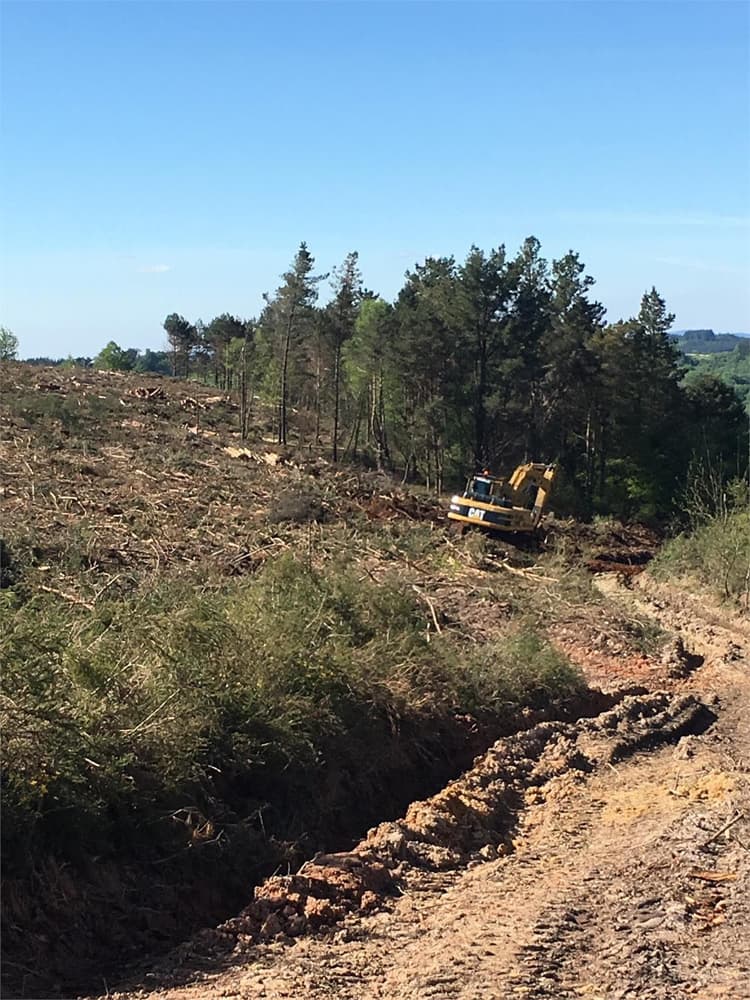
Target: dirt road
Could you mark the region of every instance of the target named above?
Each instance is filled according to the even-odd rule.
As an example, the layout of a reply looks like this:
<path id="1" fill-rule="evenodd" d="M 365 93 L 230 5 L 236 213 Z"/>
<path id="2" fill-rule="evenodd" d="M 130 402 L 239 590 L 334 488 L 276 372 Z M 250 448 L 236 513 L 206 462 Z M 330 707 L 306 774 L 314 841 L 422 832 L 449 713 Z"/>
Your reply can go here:
<path id="1" fill-rule="evenodd" d="M 543 724 L 523 736 L 501 741 L 464 777 L 429 802 L 412 807 L 402 823 L 377 828 L 353 855 L 318 859 L 319 865 L 348 870 L 382 860 L 388 846 L 397 893 L 368 915 L 359 908 L 328 930 L 259 944 L 242 932 L 242 920 L 173 956 L 172 962 L 142 978 L 137 989 L 109 996 L 192 1000 L 211 995 L 244 1000 L 294 998 L 468 999 L 635 1000 L 750 998 L 750 628 L 644 580 L 629 590 L 612 581 L 603 584 L 618 599 L 644 609 L 683 635 L 688 650 L 705 658 L 702 666 L 674 682 L 668 695 L 631 695 L 596 719 L 572 724 Z M 286 883 L 287 902 L 300 883 Z M 271 911 L 248 910 L 248 921 Z"/>

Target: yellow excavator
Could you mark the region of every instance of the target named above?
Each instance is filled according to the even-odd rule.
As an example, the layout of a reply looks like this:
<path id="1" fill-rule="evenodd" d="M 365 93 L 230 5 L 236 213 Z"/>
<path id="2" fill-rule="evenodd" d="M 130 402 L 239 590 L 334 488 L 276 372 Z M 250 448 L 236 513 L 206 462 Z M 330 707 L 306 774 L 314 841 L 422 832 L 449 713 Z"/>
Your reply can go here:
<path id="1" fill-rule="evenodd" d="M 493 532 L 533 532 L 539 524 L 556 474 L 555 466 L 542 463 L 526 463 L 518 466 L 508 480 L 496 477 L 485 469 L 481 474 L 470 477 L 463 494 L 452 496 L 447 517 L 458 524 L 478 526 Z"/>

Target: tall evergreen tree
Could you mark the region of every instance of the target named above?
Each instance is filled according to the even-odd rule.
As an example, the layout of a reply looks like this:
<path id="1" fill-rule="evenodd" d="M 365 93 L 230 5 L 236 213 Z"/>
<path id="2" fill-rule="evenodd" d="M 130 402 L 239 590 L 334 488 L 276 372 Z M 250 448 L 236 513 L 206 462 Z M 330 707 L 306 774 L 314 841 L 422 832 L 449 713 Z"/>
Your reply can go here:
<path id="1" fill-rule="evenodd" d="M 601 484 L 604 488 L 605 465 L 609 483 L 603 498 L 606 507 L 613 505 L 628 515 L 638 511 L 659 515 L 671 506 L 678 483 L 682 462 L 677 440 L 685 418 L 685 397 L 680 385 L 682 370 L 678 351 L 668 336 L 674 317 L 668 313 L 663 299 L 653 289 L 643 296 L 637 317 L 608 326 L 599 342 L 603 395 L 607 402 L 607 411 L 604 415 L 607 452 L 600 466 Z"/>
<path id="2" fill-rule="evenodd" d="M 342 350 L 345 343 L 353 336 L 363 294 L 361 274 L 358 267 L 358 253 L 355 251 L 348 254 L 341 266 L 333 270 L 333 297 L 325 311 L 325 329 L 331 344 L 333 367 L 333 419 L 332 442 L 333 461 L 338 462 L 339 415 L 340 411 Z"/>
<path id="3" fill-rule="evenodd" d="M 290 367 L 298 352 L 306 334 L 310 332 L 314 316 L 314 308 L 318 295 L 318 285 L 326 278 L 327 274 L 313 275 L 315 261 L 305 242 L 302 241 L 290 269 L 283 276 L 283 282 L 272 297 L 266 296 L 267 308 L 264 313 L 264 326 L 272 342 L 272 353 L 277 371 L 278 442 L 286 445 L 288 432 L 288 410 L 290 383 Z"/>
<path id="4" fill-rule="evenodd" d="M 559 459 L 575 495 L 581 497 L 583 509 L 590 509 L 593 501 L 598 440 L 599 364 L 593 345 L 595 337 L 602 329 L 604 309 L 599 302 L 589 300 L 588 293 L 594 282 L 585 272 L 584 266 L 576 253 L 571 251 L 552 263 L 550 313 L 550 323 L 542 341 L 544 374 L 539 414 L 548 454 Z"/>
<path id="5" fill-rule="evenodd" d="M 394 382 L 398 398 L 399 421 L 396 433 L 404 459 L 405 478 L 415 474 L 420 466 L 427 483 L 438 491 L 442 489 L 446 449 L 463 431 L 463 388 L 465 384 L 466 355 L 461 344 L 461 308 L 455 260 L 451 258 L 429 258 L 406 275 L 406 282 L 397 299 L 394 315 L 396 329 L 390 361 L 399 375 L 398 382 Z"/>
<path id="6" fill-rule="evenodd" d="M 171 351 L 173 376 L 180 375 L 187 378 L 189 374 L 191 353 L 196 343 L 196 329 L 190 322 L 176 312 L 167 316 L 163 324 Z"/>
<path id="7" fill-rule="evenodd" d="M 213 372 L 213 377 L 218 387 L 226 390 L 231 389 L 233 381 L 239 376 L 233 361 L 236 357 L 237 351 L 229 352 L 229 346 L 234 339 L 245 343 L 248 337 L 252 335 L 252 324 L 248 324 L 234 315 L 223 313 L 210 321 L 205 327 L 203 333 L 205 346 Z"/>
<path id="8" fill-rule="evenodd" d="M 548 263 L 541 255 L 541 244 L 532 236 L 525 240 L 511 265 L 514 287 L 514 302 L 508 330 L 508 343 L 503 367 L 505 404 L 505 422 L 512 444 L 509 455 L 526 459 L 540 455 L 543 443 L 540 428 L 543 377 L 542 342 L 550 322 L 550 301 L 551 295 Z"/>
<path id="9" fill-rule="evenodd" d="M 355 455 L 359 436 L 359 427 L 362 417 L 366 415 L 366 443 L 373 448 L 377 468 L 381 469 L 390 462 L 390 457 L 387 415 L 387 392 L 386 383 L 389 358 L 392 354 L 394 324 L 393 319 L 393 306 L 371 294 L 365 294 L 355 325 L 354 335 L 345 345 L 343 351 L 344 367 L 354 400 L 355 424 L 352 430 L 352 444 Z"/>
<path id="10" fill-rule="evenodd" d="M 508 331 L 513 300 L 513 278 L 503 245 L 486 253 L 473 245 L 459 272 L 460 301 L 462 312 L 460 320 L 463 335 L 456 344 L 456 350 L 466 349 L 471 366 L 470 406 L 472 413 L 472 453 L 475 466 L 480 467 L 490 462 L 490 425 L 498 416 L 500 397 L 498 375 L 508 341 Z"/>
<path id="11" fill-rule="evenodd" d="M 686 441 L 691 453 L 690 457 L 697 459 L 705 465 L 718 469 L 723 479 L 742 478 L 748 462 L 748 416 L 734 388 L 713 374 L 703 373 L 688 384 L 685 388 L 688 410 L 688 423 Z"/>

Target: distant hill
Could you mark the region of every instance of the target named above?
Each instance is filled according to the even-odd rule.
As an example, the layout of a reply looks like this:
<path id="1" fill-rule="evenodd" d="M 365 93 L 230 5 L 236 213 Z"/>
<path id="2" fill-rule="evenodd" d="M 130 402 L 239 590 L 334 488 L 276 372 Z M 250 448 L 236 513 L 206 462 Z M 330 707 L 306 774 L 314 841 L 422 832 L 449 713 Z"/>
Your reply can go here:
<path id="1" fill-rule="evenodd" d="M 692 330 L 674 331 L 671 337 L 684 354 L 710 354 L 731 351 L 746 339 L 750 337 L 750 333 L 741 332 L 733 333 L 721 333 L 717 334 L 711 329 L 690 329 Z"/>

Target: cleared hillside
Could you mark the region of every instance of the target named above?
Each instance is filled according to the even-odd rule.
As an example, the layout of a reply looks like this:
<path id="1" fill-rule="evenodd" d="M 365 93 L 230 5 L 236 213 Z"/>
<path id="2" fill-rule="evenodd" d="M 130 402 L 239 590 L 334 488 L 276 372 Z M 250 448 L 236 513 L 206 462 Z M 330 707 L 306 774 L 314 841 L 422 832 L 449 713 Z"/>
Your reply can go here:
<path id="1" fill-rule="evenodd" d="M 245 441 L 240 440 L 237 403 L 230 396 L 179 380 L 13 365 L 0 372 L 2 588 L 0 595 L 3 754 L 4 970 L 10 995 L 74 995 L 116 980 L 134 960 L 161 954 L 196 930 L 238 914 L 266 874 L 294 870 L 317 853 L 351 848 L 373 824 L 412 815 L 408 804 L 435 793 L 498 738 L 529 730 L 547 718 L 564 727 L 622 703 L 634 686 L 671 691 L 659 703 L 667 713 L 693 663 L 643 611 L 615 603 L 594 588 L 591 572 L 637 573 L 649 562 L 659 540 L 644 528 L 602 521 L 588 526 L 550 519 L 536 549 L 448 532 L 441 503 L 382 474 L 334 464 L 309 448 L 278 448 L 271 435 L 272 414 L 257 403 Z M 325 927 L 362 904 L 363 884 L 329 908 L 314 900 L 297 930 Z M 241 947 L 287 933 L 273 924 L 229 924 Z M 493 844 L 510 844 L 505 806 L 478 822 Z M 678 737 L 657 721 L 654 742 Z M 366 905 L 383 905 L 379 889 Z"/>

